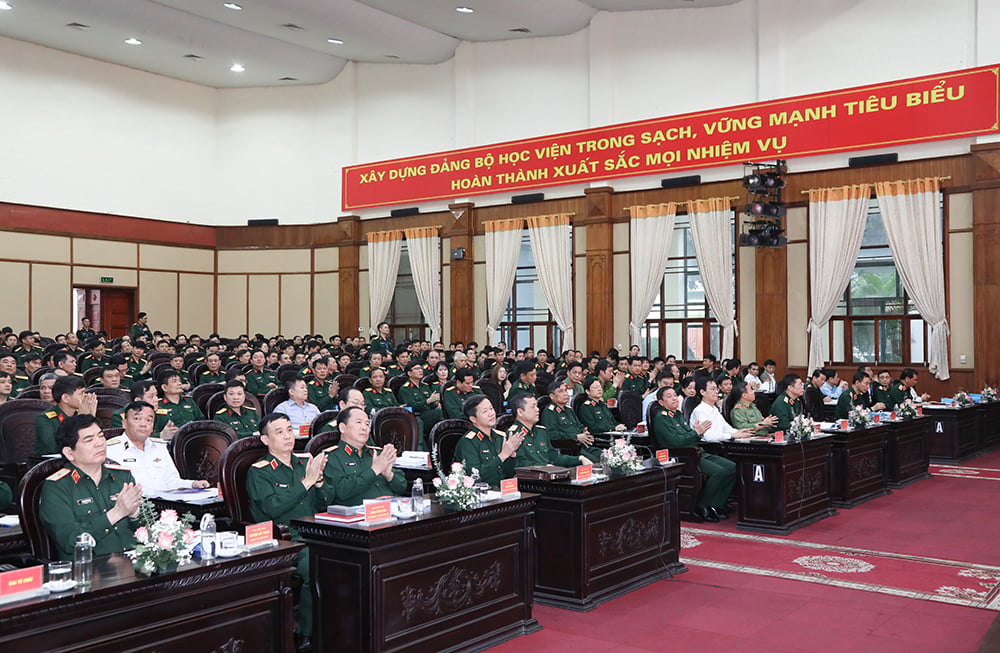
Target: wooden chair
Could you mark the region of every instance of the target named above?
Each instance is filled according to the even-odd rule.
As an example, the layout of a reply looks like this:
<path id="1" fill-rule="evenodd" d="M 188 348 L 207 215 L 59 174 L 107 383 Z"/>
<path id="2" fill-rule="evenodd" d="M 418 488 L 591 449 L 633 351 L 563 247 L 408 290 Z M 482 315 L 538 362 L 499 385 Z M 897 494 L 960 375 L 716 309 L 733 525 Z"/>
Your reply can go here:
<path id="1" fill-rule="evenodd" d="M 151 377 L 154 380 L 158 379 L 161 373 L 167 370 L 171 367 L 168 360 L 167 362 L 162 362 L 151 365 L 150 371 Z"/>
<path id="2" fill-rule="evenodd" d="M 34 430 L 34 423 L 37 416 L 43 412 L 52 409 L 52 404 L 39 399 L 14 399 L 0 404 L 0 463 L 11 464 L 24 464 L 33 453 L 35 437 Z"/>
<path id="3" fill-rule="evenodd" d="M 320 434 L 321 429 L 335 420 L 339 412 L 334 410 L 328 410 L 320 413 L 311 423 L 309 433 L 315 436 L 316 435 Z"/>
<path id="4" fill-rule="evenodd" d="M 686 521 L 703 521 L 693 513 L 704 481 L 700 466 L 700 449 L 696 447 L 669 447 L 670 455 L 683 465 L 677 483 L 679 516 Z M 648 407 L 646 415 L 647 431 L 653 439 L 653 447 L 658 448 L 653 431 L 654 417 L 663 408 L 655 402 Z"/>
<path id="5" fill-rule="evenodd" d="M 431 429 L 429 436 L 429 443 L 432 450 L 438 450 L 438 460 L 441 468 L 447 472 L 454 461 L 456 448 L 459 441 L 471 428 L 471 423 L 465 419 L 447 419 L 439 422 Z"/>
<path id="6" fill-rule="evenodd" d="M 536 379 L 535 386 L 538 396 L 548 396 L 548 386 L 555 381 L 555 376 L 544 372 L 538 372 L 536 375 Z"/>
<path id="7" fill-rule="evenodd" d="M 200 361 L 198 360 L 204 358 L 204 354 L 200 352 L 192 352 L 184 356 L 184 361 L 183 365 L 185 369 L 190 371 L 191 366 Z"/>
<path id="8" fill-rule="evenodd" d="M 29 378 L 29 383 L 32 385 L 38 385 L 42 376 L 47 373 L 53 372 L 55 368 L 44 366 L 32 372 Z M 85 379 L 85 383 L 89 384 L 89 381 Z"/>
<path id="9" fill-rule="evenodd" d="M 95 383 L 100 377 L 103 370 L 103 367 L 93 367 L 83 372 L 83 377 L 85 385 L 89 387 Z"/>
<path id="10" fill-rule="evenodd" d="M 219 392 L 224 392 L 225 388 L 225 384 L 221 383 L 207 383 L 193 388 L 191 392 L 191 397 L 194 402 L 206 417 L 210 415 L 206 412 L 208 408 L 208 402 L 211 396 Z"/>
<path id="11" fill-rule="evenodd" d="M 109 428 L 111 424 L 111 419 L 113 414 L 130 403 L 129 397 L 123 396 L 120 392 L 117 394 L 105 393 L 97 394 L 97 407 L 95 416 L 100 424 L 102 428 Z M 107 390 L 115 390 L 113 389 L 104 389 Z"/>
<path id="12" fill-rule="evenodd" d="M 489 378 L 485 377 L 479 380 L 478 384 L 482 393 L 491 401 L 497 415 L 502 415 L 505 411 L 503 396 L 502 392 L 499 386 Z"/>
<path id="13" fill-rule="evenodd" d="M 347 366 L 344 372 L 355 376 L 359 376 L 361 371 L 364 367 L 368 365 L 368 361 L 351 361 Z"/>
<path id="14" fill-rule="evenodd" d="M 167 363 L 167 365 L 174 355 L 167 352 L 154 352 L 147 355 L 146 358 L 150 364 L 152 370 L 156 366 L 163 363 Z M 156 378 L 155 373 L 153 378 Z"/>
<path id="15" fill-rule="evenodd" d="M 19 519 L 22 531 L 27 540 L 33 557 L 41 561 L 55 560 L 59 558 L 56 546 L 41 520 L 39 506 L 42 486 L 48 477 L 63 467 L 66 461 L 60 457 L 45 460 L 27 471 L 17 487 L 17 498 L 19 509 Z"/>
<path id="16" fill-rule="evenodd" d="M 296 377 L 302 368 L 300 366 L 293 363 L 287 363 L 279 366 L 276 371 L 276 377 L 278 380 L 279 386 L 285 383 L 287 379 Z"/>
<path id="17" fill-rule="evenodd" d="M 267 448 L 258 436 L 236 440 L 223 452 L 219 465 L 220 473 L 219 480 L 224 502 L 234 525 L 239 526 L 256 523 L 251 511 L 249 493 L 247 489 L 247 476 L 249 467 L 267 454 Z M 274 532 L 279 539 L 290 539 L 287 527 L 275 523 Z"/>
<path id="18" fill-rule="evenodd" d="M 405 375 L 400 375 L 388 380 L 388 385 L 390 389 L 399 400 L 399 389 L 410 379 Z"/>
<path id="19" fill-rule="evenodd" d="M 691 397 L 684 397 L 682 403 L 682 411 L 685 422 L 690 422 L 691 415 L 693 411 L 701 401 L 700 397 L 696 396 Z"/>
<path id="20" fill-rule="evenodd" d="M 420 432 L 416 417 L 413 413 L 401 407 L 387 407 L 379 410 L 375 414 L 371 430 L 375 441 L 378 446 L 384 446 L 392 442 L 398 452 L 417 450 Z"/>
<path id="21" fill-rule="evenodd" d="M 25 388 L 17 395 L 17 399 L 40 399 L 40 386 L 33 385 Z"/>
<path id="22" fill-rule="evenodd" d="M 197 386 L 201 374 L 208 369 L 207 364 L 203 361 L 199 362 L 196 362 L 187 367 L 187 369 L 190 381 L 193 387 Z"/>
<path id="23" fill-rule="evenodd" d="M 548 394 L 540 396 L 537 400 L 537 404 L 540 412 L 541 411 L 551 403 L 551 399 Z"/>
<path id="24" fill-rule="evenodd" d="M 266 394 L 262 403 L 263 412 L 262 417 L 275 411 L 276 406 L 289 399 L 288 391 L 285 387 L 272 388 L 267 394 Z"/>
<path id="25" fill-rule="evenodd" d="M 312 436 L 306 445 L 305 451 L 311 455 L 315 456 L 322 452 L 326 448 L 339 444 L 340 440 L 340 436 L 339 432 L 333 431 L 329 431 Z"/>
<path id="26" fill-rule="evenodd" d="M 334 379 L 338 384 L 340 388 L 344 388 L 352 386 L 358 381 L 358 375 L 342 373 L 337 375 Z"/>
<path id="27" fill-rule="evenodd" d="M 173 459 L 182 478 L 194 480 L 207 480 L 212 485 L 216 485 L 219 481 L 220 462 L 224 451 L 239 438 L 236 433 L 230 426 L 220 422 L 209 420 L 198 420 L 182 425 L 173 438 Z"/>
<path id="28" fill-rule="evenodd" d="M 353 383 L 353 387 L 363 392 L 366 389 L 372 387 L 370 378 L 359 378 Z"/>
<path id="29" fill-rule="evenodd" d="M 574 395 L 571 401 L 571 406 L 574 412 L 579 416 L 580 407 L 581 407 L 584 401 L 588 399 L 586 393 L 579 393 Z"/>
<path id="30" fill-rule="evenodd" d="M 216 413 L 225 406 L 225 391 L 220 391 L 211 396 L 206 403 L 206 408 L 205 415 L 207 419 L 213 419 Z M 257 396 L 251 393 L 246 393 L 245 398 L 245 405 L 249 405 L 255 409 L 259 416 L 263 416 L 261 403 Z"/>
<path id="31" fill-rule="evenodd" d="M 621 422 L 629 429 L 635 429 L 637 424 L 642 420 L 642 396 L 635 392 L 625 391 L 620 391 L 618 397 L 618 407 Z"/>
<path id="32" fill-rule="evenodd" d="M 495 427 L 495 429 L 501 431 L 505 431 L 513 425 L 515 421 L 515 415 L 509 413 L 500 416 L 497 420 Z"/>

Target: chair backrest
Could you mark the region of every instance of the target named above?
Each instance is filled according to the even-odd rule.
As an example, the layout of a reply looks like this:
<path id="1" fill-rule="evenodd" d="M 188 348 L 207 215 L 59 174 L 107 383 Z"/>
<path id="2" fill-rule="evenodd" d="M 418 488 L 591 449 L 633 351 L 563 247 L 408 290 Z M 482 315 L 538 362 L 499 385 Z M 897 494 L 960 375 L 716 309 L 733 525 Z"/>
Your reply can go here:
<path id="1" fill-rule="evenodd" d="M 330 446 L 337 445 L 340 441 L 340 435 L 339 431 L 329 431 L 312 436 L 309 440 L 306 445 L 305 451 L 313 456 L 317 455 Z"/>
<path id="2" fill-rule="evenodd" d="M 515 421 L 515 415 L 509 413 L 500 416 L 496 422 L 495 428 L 501 431 L 505 431 L 513 425 Z"/>
<path id="3" fill-rule="evenodd" d="M 455 457 L 455 450 L 459 441 L 471 428 L 471 423 L 465 419 L 447 419 L 439 422 L 431 429 L 429 436 L 429 443 L 432 450 L 437 449 L 439 463 L 442 469 L 448 471 Z"/>
<path id="4" fill-rule="evenodd" d="M 221 422 L 209 420 L 198 420 L 182 425 L 173 437 L 173 457 L 178 470 L 182 478 L 194 480 L 207 480 L 214 486 L 219 480 L 220 461 L 223 453 L 238 437 L 235 431 L 229 426 Z"/>
<path id="5" fill-rule="evenodd" d="M 113 427 L 111 428 L 106 428 L 102 429 L 103 434 L 108 441 L 123 434 L 125 429 L 121 427 Z"/>
<path id="6" fill-rule="evenodd" d="M 353 383 L 353 387 L 363 392 L 366 388 L 367 389 L 371 387 L 371 382 L 370 378 L 359 378 Z"/>
<path id="7" fill-rule="evenodd" d="M 53 372 L 54 368 L 46 366 L 42 366 L 30 374 L 29 379 L 30 385 L 38 385 L 42 376 L 47 373 Z M 90 382 L 85 380 L 86 382 L 88 383 Z"/>
<path id="8" fill-rule="evenodd" d="M 291 363 L 287 363 L 279 366 L 275 373 L 279 385 L 283 385 L 288 380 L 297 377 L 301 369 L 301 366 Z"/>
<path id="9" fill-rule="evenodd" d="M 104 396 L 111 396 L 120 397 L 129 400 L 129 393 L 127 390 L 120 388 L 113 388 L 100 385 L 96 385 L 86 389 L 87 391 L 95 394 L 99 397 Z"/>
<path id="10" fill-rule="evenodd" d="M 151 366 L 150 370 L 151 378 L 154 380 L 158 379 L 161 373 L 167 370 L 171 367 L 169 361 L 157 363 Z"/>
<path id="11" fill-rule="evenodd" d="M 17 399 L 40 399 L 40 386 L 36 385 L 32 385 L 25 388 L 17 395 Z"/>
<path id="12" fill-rule="evenodd" d="M 540 396 L 548 396 L 548 386 L 555 381 L 555 377 L 554 376 L 545 372 L 538 372 L 536 375 L 536 380 L 535 385 L 537 394 Z"/>
<path id="13" fill-rule="evenodd" d="M 387 383 L 390 389 L 399 400 L 399 389 L 408 381 L 408 377 L 405 375 L 399 375 L 390 379 Z"/>
<path id="14" fill-rule="evenodd" d="M 220 462 L 220 485 L 225 504 L 234 525 L 243 525 L 254 522 L 250 507 L 250 499 L 247 487 L 247 476 L 249 467 L 267 453 L 267 448 L 258 436 L 237 440 L 223 452 Z"/>
<path id="15" fill-rule="evenodd" d="M 225 391 L 225 384 L 221 383 L 209 383 L 193 387 L 191 397 L 194 402 L 206 417 L 210 415 L 207 413 L 208 401 L 214 393 Z M 194 377 L 192 377 L 192 383 L 194 383 Z"/>
<path id="16" fill-rule="evenodd" d="M 185 355 L 183 364 L 184 368 L 190 372 L 190 367 L 205 355 L 200 352 L 192 352 Z"/>
<path id="17" fill-rule="evenodd" d="M 288 390 L 283 387 L 270 389 L 266 394 L 262 403 L 263 412 L 262 417 L 273 412 L 274 412 L 276 406 L 289 399 Z"/>
<path id="18" fill-rule="evenodd" d="M 54 560 L 58 558 L 57 550 L 41 519 L 39 507 L 42 485 L 48 477 L 64 466 L 67 461 L 60 457 L 45 460 L 31 468 L 22 478 L 17 489 L 17 497 L 20 514 L 19 518 L 22 531 L 29 544 L 32 556 L 40 560 Z"/>
<path id="19" fill-rule="evenodd" d="M 682 411 L 686 422 L 690 422 L 691 415 L 693 411 L 701 401 L 701 397 L 696 396 L 685 397 L 682 406 Z"/>
<path id="20" fill-rule="evenodd" d="M 578 393 L 574 395 L 571 401 L 571 407 L 575 413 L 579 414 L 580 406 L 582 406 L 583 402 L 588 398 L 585 392 L 581 393 Z"/>
<path id="21" fill-rule="evenodd" d="M 647 408 L 644 418 L 646 422 L 647 433 L 652 436 L 653 432 L 653 426 L 654 416 L 658 414 L 662 407 L 662 406 L 654 400 Z"/>
<path id="22" fill-rule="evenodd" d="M 339 411 L 331 410 L 320 412 L 320 414 L 311 422 L 309 434 L 318 435 L 321 429 L 336 419 Z"/>
<path id="23" fill-rule="evenodd" d="M 130 403 L 129 398 L 119 391 L 115 394 L 109 393 L 97 393 L 97 402 L 96 417 L 102 428 L 108 428 L 111 424 L 111 418 L 113 414 Z M 115 389 L 107 388 L 104 390 L 117 390 Z"/>
<path id="24" fill-rule="evenodd" d="M 354 374 L 341 373 L 337 375 L 334 379 L 338 384 L 341 389 L 354 385 L 358 380 L 358 376 Z"/>
<path id="25" fill-rule="evenodd" d="M 420 432 L 416 417 L 413 413 L 401 407 L 384 407 L 375 413 L 371 430 L 375 441 L 378 446 L 384 446 L 390 443 L 394 444 L 397 452 L 416 450 Z"/>
<path id="26" fill-rule="evenodd" d="M 83 377 L 85 385 L 89 386 L 96 382 L 100 378 L 103 368 L 98 366 L 99 367 L 92 367 L 83 372 Z"/>
<path id="27" fill-rule="evenodd" d="M 537 399 L 537 404 L 540 411 L 545 409 L 551 402 L 551 399 L 549 395 L 546 394 L 541 396 Z"/>
<path id="28" fill-rule="evenodd" d="M 345 373 L 357 376 L 361 373 L 359 372 L 369 363 L 366 361 L 353 361 L 349 363 L 344 371 Z"/>
<path id="29" fill-rule="evenodd" d="M 628 429 L 634 429 L 638 423 L 642 420 L 642 397 L 638 393 L 629 391 L 620 391 L 618 397 L 618 408 L 621 421 Z"/>
<path id="30" fill-rule="evenodd" d="M 151 369 L 160 364 L 165 363 L 169 363 L 173 355 L 168 352 L 154 352 L 146 356 L 147 361 L 151 364 Z M 156 378 L 155 373 L 153 378 Z"/>
<path id="31" fill-rule="evenodd" d="M 216 413 L 225 406 L 225 390 L 214 393 L 206 403 L 206 410 L 204 413 L 207 419 L 213 419 Z M 245 393 L 245 405 L 249 405 L 255 409 L 260 416 L 264 415 L 261 411 L 261 403 L 257 396 L 252 393 Z"/>
<path id="32" fill-rule="evenodd" d="M 480 379 L 478 384 L 482 393 L 490 400 L 497 414 L 500 415 L 504 412 L 503 397 L 502 393 L 498 385 L 490 379 Z"/>
<path id="33" fill-rule="evenodd" d="M 26 462 L 29 456 L 33 455 L 35 439 L 34 425 L 36 417 L 40 414 L 53 408 L 51 403 L 38 399 L 13 399 L 0 404 L 0 462 L 19 464 Z"/>

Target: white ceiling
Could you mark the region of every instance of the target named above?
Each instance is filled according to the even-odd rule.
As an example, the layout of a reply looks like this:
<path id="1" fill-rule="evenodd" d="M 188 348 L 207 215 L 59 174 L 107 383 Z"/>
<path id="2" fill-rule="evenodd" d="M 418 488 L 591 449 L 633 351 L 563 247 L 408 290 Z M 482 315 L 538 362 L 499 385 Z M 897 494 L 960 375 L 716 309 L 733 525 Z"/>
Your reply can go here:
<path id="1" fill-rule="evenodd" d="M 448 60 L 462 41 L 488 41 L 563 35 L 585 28 L 597 12 L 697 8 L 733 4 L 739 0 L 236 0 L 243 10 L 226 9 L 223 0 L 7 0 L 12 9 L 0 12 L 0 35 L 211 87 L 245 87 L 328 83 L 349 62 L 432 64 Z M 245 73 L 230 72 L 233 63 L 243 64 Z M 475 13 L 457 13 L 458 6 L 473 8 Z M 127 38 L 141 39 L 142 45 L 126 45 Z M 330 38 L 343 40 L 343 44 L 329 44 Z M 74 23 L 88 27 L 69 27 Z"/>

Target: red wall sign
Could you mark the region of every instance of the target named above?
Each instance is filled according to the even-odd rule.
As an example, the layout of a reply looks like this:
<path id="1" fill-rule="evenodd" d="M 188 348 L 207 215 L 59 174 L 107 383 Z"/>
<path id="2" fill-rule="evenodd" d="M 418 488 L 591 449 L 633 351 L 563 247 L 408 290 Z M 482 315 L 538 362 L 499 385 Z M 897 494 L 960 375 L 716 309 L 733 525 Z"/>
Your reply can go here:
<path id="1" fill-rule="evenodd" d="M 753 160 L 771 160 L 970 136 L 1000 131 L 999 65 L 994 65 L 893 82 L 528 139 L 352 166 L 343 168 L 342 203 L 344 210 L 410 203 L 718 166 Z"/>

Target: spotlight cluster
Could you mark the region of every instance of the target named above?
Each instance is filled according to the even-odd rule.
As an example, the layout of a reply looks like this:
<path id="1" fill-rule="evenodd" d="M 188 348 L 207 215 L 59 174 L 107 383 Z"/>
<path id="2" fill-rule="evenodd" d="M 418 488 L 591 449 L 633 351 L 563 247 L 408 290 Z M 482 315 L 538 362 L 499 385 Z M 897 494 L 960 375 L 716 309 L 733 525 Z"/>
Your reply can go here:
<path id="1" fill-rule="evenodd" d="M 773 164 L 761 163 L 746 163 L 743 184 L 748 193 L 748 202 L 745 211 L 749 219 L 744 224 L 744 231 L 740 236 L 740 246 L 761 247 L 779 247 L 786 244 L 787 240 L 783 235 L 782 219 L 787 213 L 781 202 L 781 193 L 787 184 L 782 176 L 788 172 L 784 160 L 779 160 Z"/>

